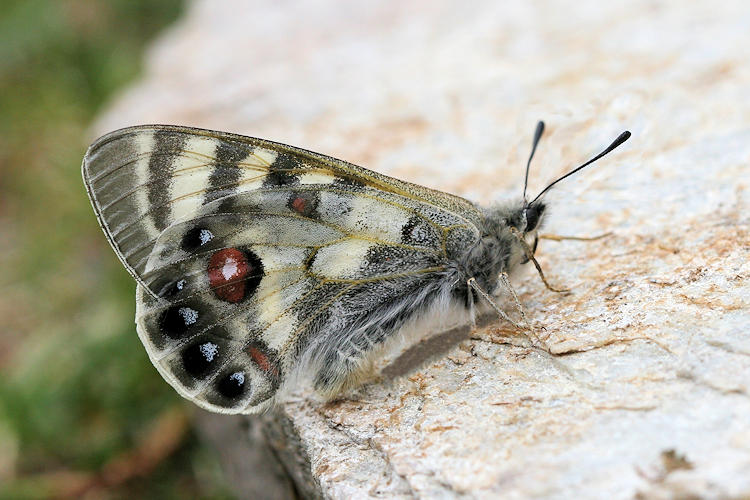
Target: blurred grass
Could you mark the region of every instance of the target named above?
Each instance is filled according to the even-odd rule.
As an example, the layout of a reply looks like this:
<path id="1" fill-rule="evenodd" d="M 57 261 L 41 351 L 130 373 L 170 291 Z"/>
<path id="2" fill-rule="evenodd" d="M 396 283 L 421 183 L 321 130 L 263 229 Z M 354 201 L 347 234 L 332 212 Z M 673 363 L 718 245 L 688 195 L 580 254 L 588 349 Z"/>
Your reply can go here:
<path id="1" fill-rule="evenodd" d="M 0 275 L 0 498 L 39 498 L 82 495 L 99 498 L 228 498 L 215 458 L 199 446 L 187 423 L 185 406 L 152 367 L 136 335 L 134 325 L 134 283 L 120 265 L 96 223 L 80 178 L 80 162 L 86 147 L 88 125 L 109 97 L 138 75 L 144 46 L 162 29 L 177 18 L 183 7 L 180 0 L 55 1 L 4 0 L 0 15 Z"/>

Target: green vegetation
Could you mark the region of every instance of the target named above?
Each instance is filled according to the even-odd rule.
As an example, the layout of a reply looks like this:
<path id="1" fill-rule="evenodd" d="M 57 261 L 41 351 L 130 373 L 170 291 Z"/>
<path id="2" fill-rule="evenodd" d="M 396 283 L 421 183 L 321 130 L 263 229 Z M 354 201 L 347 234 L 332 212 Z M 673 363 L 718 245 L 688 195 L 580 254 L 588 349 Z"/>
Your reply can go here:
<path id="1" fill-rule="evenodd" d="M 199 445 L 186 420 L 190 408 L 158 377 L 136 335 L 134 325 L 134 285 L 105 241 L 89 205 L 80 175 L 80 163 L 88 141 L 87 126 L 114 92 L 137 76 L 144 46 L 184 8 L 178 0 L 55 1 L 5 0 L 0 13 L 0 311 L 3 324 L 0 334 L 0 498 L 38 498 L 88 495 L 97 498 L 227 498 L 215 457 Z"/>

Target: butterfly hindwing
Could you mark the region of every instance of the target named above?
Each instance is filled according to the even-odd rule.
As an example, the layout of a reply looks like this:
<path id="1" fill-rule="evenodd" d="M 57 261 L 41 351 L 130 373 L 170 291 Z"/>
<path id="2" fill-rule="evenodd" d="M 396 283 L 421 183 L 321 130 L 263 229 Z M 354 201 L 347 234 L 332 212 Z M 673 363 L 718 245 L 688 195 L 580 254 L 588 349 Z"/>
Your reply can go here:
<path id="1" fill-rule="evenodd" d="M 92 146 L 83 163 L 84 177 L 99 220 L 121 260 L 138 280 L 136 320 L 140 337 L 159 372 L 184 396 L 213 411 L 254 413 L 268 406 L 277 390 L 305 357 L 320 366 L 314 377 L 317 388 L 330 390 L 356 365 L 360 355 L 382 340 L 406 318 L 408 311 L 422 306 L 437 289 L 454 246 L 469 244 L 479 236 L 473 222 L 478 212 L 466 200 L 412 185 L 321 155 L 257 139 L 181 127 L 154 126 L 125 129 L 103 137 Z"/>
<path id="2" fill-rule="evenodd" d="M 345 333 L 371 311 L 405 296 L 418 297 L 417 289 L 426 289 L 445 268 L 445 229 L 408 205 L 414 202 L 389 195 L 367 187 L 338 185 L 333 181 L 318 185 L 266 187 L 229 196 L 205 205 L 190 218 L 176 222 L 159 235 L 142 275 L 145 285 L 157 293 L 157 299 L 141 292 L 137 312 L 138 328 L 150 356 L 165 377 L 186 396 L 213 410 L 228 409 L 235 411 L 258 411 L 272 397 L 284 375 L 294 370 L 302 352 L 326 338 L 325 345 L 344 343 Z M 242 379 L 247 389 L 233 401 L 222 391 L 231 377 Z M 301 202 L 315 199 L 316 210 L 310 212 Z M 368 216 L 375 207 L 378 215 Z M 331 349 L 329 355 L 342 351 Z"/>

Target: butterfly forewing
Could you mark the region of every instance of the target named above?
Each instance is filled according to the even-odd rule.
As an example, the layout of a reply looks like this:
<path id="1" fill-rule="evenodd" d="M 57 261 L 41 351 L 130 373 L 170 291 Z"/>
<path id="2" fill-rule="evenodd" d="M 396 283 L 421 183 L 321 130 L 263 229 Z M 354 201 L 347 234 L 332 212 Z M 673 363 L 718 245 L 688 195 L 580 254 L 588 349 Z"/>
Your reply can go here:
<path id="1" fill-rule="evenodd" d="M 476 223 L 480 216 L 474 206 L 464 199 L 391 178 L 333 158 L 285 145 L 239 135 L 178 126 L 141 126 L 119 130 L 103 136 L 90 147 L 83 161 L 84 181 L 101 226 L 120 259 L 139 283 L 155 241 L 161 232 L 176 220 L 190 216 L 202 205 L 236 192 L 247 191 L 270 185 L 319 185 L 329 182 L 333 176 L 340 183 L 365 184 L 385 192 L 390 192 L 441 207 L 434 214 L 439 216 L 443 209 L 460 216 L 463 222 Z M 308 210 L 313 210 L 312 203 L 308 203 Z"/>
<path id="2" fill-rule="evenodd" d="M 392 179 L 322 155 L 251 138 L 187 128 L 158 126 L 129 128 L 103 137 L 90 148 L 83 165 L 84 179 L 102 227 L 122 261 L 138 280 L 137 329 L 153 363 L 179 393 L 206 408 L 223 412 L 257 412 L 267 407 L 281 384 L 310 352 L 346 368 L 348 350 L 365 350 L 362 339 L 347 336 L 349 331 L 369 323 L 372 311 L 380 311 L 385 324 L 402 320 L 392 305 L 411 297 L 416 305 L 427 297 L 446 266 L 453 246 L 469 244 L 479 237 L 474 221 L 480 215 L 466 200 Z M 331 386 L 339 372 L 325 369 L 316 378 L 316 386 Z M 367 343 L 377 341 L 377 334 L 366 338 Z"/>

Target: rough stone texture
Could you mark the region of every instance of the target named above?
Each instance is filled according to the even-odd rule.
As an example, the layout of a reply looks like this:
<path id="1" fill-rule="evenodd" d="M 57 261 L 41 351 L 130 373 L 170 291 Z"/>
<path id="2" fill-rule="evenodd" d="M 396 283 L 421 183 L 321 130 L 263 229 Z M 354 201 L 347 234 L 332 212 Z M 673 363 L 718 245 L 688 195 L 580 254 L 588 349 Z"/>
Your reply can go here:
<path id="1" fill-rule="evenodd" d="M 591 235 L 612 231 L 613 236 L 593 242 L 543 241 L 537 255 L 551 282 L 573 287 L 574 294 L 563 296 L 546 291 L 531 268 L 513 279 L 522 300 L 554 355 L 522 346 L 525 340 L 499 324 L 475 332 L 448 353 L 408 376 L 373 384 L 337 402 L 321 405 L 303 394 L 256 422 L 302 494 L 332 498 L 517 498 L 534 497 L 571 498 L 747 498 L 750 494 L 750 141 L 749 11 L 746 2 L 503 2 L 253 2 L 208 0 L 195 3 L 183 20 L 154 46 L 143 79 L 114 103 L 95 126 L 95 133 L 134 123 L 167 122 L 222 129 L 282 141 L 340 157 L 392 175 L 481 201 L 520 197 L 524 163 L 536 119 L 544 118 L 549 126 L 531 173 L 530 193 L 597 151 L 626 127 L 634 133 L 630 142 L 602 163 L 570 179 L 547 196 L 553 207 L 545 230 L 558 234 Z M 245 467 L 245 475 L 263 480 L 273 475 L 258 467 Z M 219 447 L 238 445 L 231 438 L 213 439 Z M 242 497 L 255 498 L 246 487 L 237 487 Z"/>

